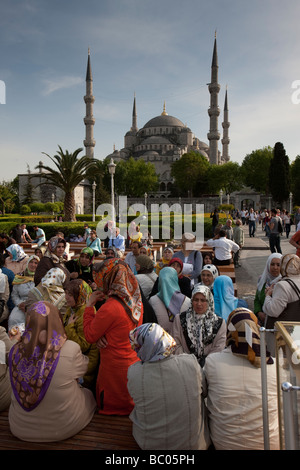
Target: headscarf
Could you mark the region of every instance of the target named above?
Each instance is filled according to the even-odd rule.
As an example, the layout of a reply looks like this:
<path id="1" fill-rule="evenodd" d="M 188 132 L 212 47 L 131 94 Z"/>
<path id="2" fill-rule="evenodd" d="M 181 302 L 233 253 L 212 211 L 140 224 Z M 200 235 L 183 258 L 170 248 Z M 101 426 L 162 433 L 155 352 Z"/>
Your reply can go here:
<path id="1" fill-rule="evenodd" d="M 105 253 L 105 254 L 107 260 L 107 255 L 108 251 L 113 251 L 114 255 L 115 256 L 109 256 L 109 258 L 118 258 L 120 257 L 118 252 L 116 248 L 114 247 L 116 246 L 111 246 L 106 248 Z"/>
<path id="2" fill-rule="evenodd" d="M 263 272 L 258 281 L 257 288 L 258 291 L 261 291 L 265 283 L 267 288 L 268 287 L 272 284 L 276 283 L 277 281 L 281 279 L 281 273 L 279 276 L 275 277 L 270 274 L 270 269 L 271 261 L 275 258 L 281 259 L 282 258 L 282 254 L 278 253 L 272 253 L 268 258 Z"/>
<path id="3" fill-rule="evenodd" d="M 227 337 L 226 346 L 231 348 L 233 354 L 246 358 L 254 367 L 261 368 L 260 336 L 260 331 L 256 315 L 248 309 L 244 308 L 237 308 L 229 314 L 227 325 Z M 267 351 L 267 364 L 273 364 L 273 360 Z M 246 340 L 250 338 L 250 345 Z"/>
<path id="4" fill-rule="evenodd" d="M 234 288 L 232 280 L 229 276 L 221 275 L 216 278 L 214 282 L 214 293 L 215 311 L 216 315 L 221 316 L 226 322 L 230 313 L 237 308 L 238 300 L 234 295 Z"/>
<path id="5" fill-rule="evenodd" d="M 86 304 L 92 292 L 92 289 L 84 280 L 80 279 L 73 279 L 67 283 L 65 287 L 65 291 L 69 292 L 74 298 L 76 303 L 75 310 L 81 307 Z"/>
<path id="6" fill-rule="evenodd" d="M 287 254 L 282 257 L 281 262 L 281 266 L 280 270 L 282 277 L 288 277 L 299 276 L 300 274 L 300 258 L 295 254 Z"/>
<path id="7" fill-rule="evenodd" d="M 173 263 L 174 264 L 176 262 L 180 265 L 181 269 L 179 275 L 178 273 L 178 278 L 182 278 L 184 276 L 180 273 L 182 273 L 183 267 L 183 262 L 180 258 L 176 258 L 176 256 L 174 259 L 173 257 L 169 263 L 169 265 L 171 268 Z"/>
<path id="8" fill-rule="evenodd" d="M 26 329 L 19 342 L 13 346 L 10 352 L 9 361 L 10 378 L 13 392 L 20 406 L 26 411 L 31 411 L 37 407 L 44 397 L 47 391 L 52 379 L 58 363 L 61 349 L 67 339 L 60 314 L 58 310 L 52 303 L 42 301 L 34 304 L 27 309 L 26 322 Z"/>
<path id="9" fill-rule="evenodd" d="M 155 269 L 157 274 L 161 273 L 160 272 L 164 267 L 169 265 L 169 260 L 167 260 L 164 258 L 164 254 L 166 250 L 168 250 L 172 252 L 172 256 L 174 255 L 174 251 L 172 247 L 168 246 L 164 248 L 162 252 L 162 256 L 161 260 L 159 260 L 156 264 Z"/>
<path id="10" fill-rule="evenodd" d="M 137 263 L 140 267 L 140 270 L 137 272 L 140 274 L 145 273 L 149 273 L 153 272 L 154 266 L 153 262 L 149 256 L 145 255 L 138 255 L 136 259 L 136 265 Z"/>
<path id="11" fill-rule="evenodd" d="M 206 286 L 198 284 L 193 289 L 191 297 L 191 304 L 185 315 L 186 319 L 186 325 L 188 337 L 192 344 L 192 351 L 199 360 L 203 359 L 205 346 L 211 343 L 215 337 L 222 323 L 222 319 L 215 314 L 214 307 L 214 297 L 210 289 Z M 197 314 L 194 310 L 192 300 L 196 294 L 201 293 L 206 298 L 208 305 L 206 312 L 202 315 Z"/>
<path id="12" fill-rule="evenodd" d="M 174 321 L 175 315 L 179 313 L 183 303 L 185 299 L 185 295 L 181 293 L 179 285 L 177 272 L 173 268 L 166 266 L 159 274 L 158 287 L 158 291 L 157 295 L 164 304 L 168 312 L 169 320 Z"/>
<path id="13" fill-rule="evenodd" d="M 132 349 L 136 352 L 142 363 L 145 362 L 154 362 L 162 360 L 171 355 L 176 345 L 175 341 L 159 324 L 153 323 L 146 323 L 136 328 L 129 333 L 129 337 Z"/>
<path id="14" fill-rule="evenodd" d="M 142 300 L 138 282 L 130 267 L 122 260 L 116 258 L 112 258 L 103 261 L 97 270 L 93 272 L 94 280 L 99 290 L 101 290 L 108 297 L 114 297 L 122 303 L 127 313 L 133 322 L 137 324 L 142 313 Z"/>
<path id="15" fill-rule="evenodd" d="M 12 285 L 18 285 L 34 281 L 34 276 L 35 272 L 32 272 L 30 271 L 28 266 L 30 262 L 34 259 L 36 259 L 39 263 L 40 259 L 38 256 L 34 255 L 33 255 L 29 257 L 23 275 L 15 275 Z"/>
<path id="16" fill-rule="evenodd" d="M 65 247 L 66 246 L 66 242 L 65 239 L 59 236 L 53 236 L 48 242 L 47 249 L 44 255 L 45 256 L 50 258 L 54 260 L 53 261 L 57 263 L 59 262 L 63 262 L 65 261 L 63 257 L 63 256 L 58 257 L 55 253 L 56 248 L 59 243 L 63 243 Z"/>
<path id="17" fill-rule="evenodd" d="M 7 250 L 12 256 L 12 261 L 19 262 L 25 258 L 27 256 L 22 247 L 17 244 L 11 244 L 10 246 L 6 248 L 6 252 Z"/>
<path id="18" fill-rule="evenodd" d="M 208 264 L 204 265 L 200 273 L 200 277 L 203 271 L 208 271 L 212 274 L 213 278 L 213 281 L 211 287 L 215 284 L 214 283 L 215 279 L 219 276 L 219 274 L 218 270 L 216 266 L 212 264 Z"/>
<path id="19" fill-rule="evenodd" d="M 76 260 L 78 264 L 80 269 L 80 273 L 78 274 L 82 274 L 82 272 L 89 273 L 90 273 L 94 260 L 94 253 L 93 249 L 89 248 L 90 247 L 86 247 L 81 250 L 80 254 L 86 254 L 89 256 L 90 260 L 89 264 L 86 266 L 82 266 L 80 262 L 80 257 Z"/>
<path id="20" fill-rule="evenodd" d="M 66 273 L 61 269 L 56 267 L 49 270 L 41 280 L 41 284 L 47 290 L 50 300 L 55 303 L 60 299 L 63 294 L 64 296 L 64 290 L 63 285 L 66 279 Z"/>

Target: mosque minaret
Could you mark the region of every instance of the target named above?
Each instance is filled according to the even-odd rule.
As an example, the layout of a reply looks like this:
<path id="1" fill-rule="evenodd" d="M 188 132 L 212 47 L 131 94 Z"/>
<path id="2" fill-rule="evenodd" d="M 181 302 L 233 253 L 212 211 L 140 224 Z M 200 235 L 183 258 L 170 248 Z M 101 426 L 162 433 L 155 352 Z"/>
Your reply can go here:
<path id="1" fill-rule="evenodd" d="M 229 136 L 229 132 L 228 130 L 230 126 L 230 123 L 228 119 L 228 108 L 227 91 L 227 87 L 226 90 L 225 98 L 224 111 L 224 119 L 222 123 L 223 131 L 223 137 L 221 141 L 222 143 L 222 159 L 224 163 L 229 162 L 230 158 L 228 154 L 228 150 L 230 141 Z"/>
<path id="2" fill-rule="evenodd" d="M 88 57 L 86 77 L 86 95 L 84 96 L 84 100 L 86 104 L 86 115 L 84 119 L 84 123 L 86 127 L 86 137 L 84 141 L 84 145 L 86 149 L 86 156 L 91 157 L 89 158 L 94 158 L 94 153 L 95 141 L 93 137 L 93 132 L 95 121 L 93 114 L 93 104 L 95 100 L 93 93 L 93 81 L 91 68 L 90 55 L 90 50 L 88 50 Z"/>
<path id="3" fill-rule="evenodd" d="M 217 45 L 216 34 L 215 36 L 213 55 L 211 69 L 211 81 L 208 85 L 210 96 L 210 106 L 208 112 L 210 119 L 210 128 L 207 137 L 210 143 L 209 146 L 209 155 L 211 164 L 219 164 L 221 163 L 219 155 L 218 146 L 218 142 L 220 138 L 220 134 L 218 130 L 218 119 L 220 112 L 218 104 L 218 95 L 221 87 L 218 81 L 218 64 Z"/>

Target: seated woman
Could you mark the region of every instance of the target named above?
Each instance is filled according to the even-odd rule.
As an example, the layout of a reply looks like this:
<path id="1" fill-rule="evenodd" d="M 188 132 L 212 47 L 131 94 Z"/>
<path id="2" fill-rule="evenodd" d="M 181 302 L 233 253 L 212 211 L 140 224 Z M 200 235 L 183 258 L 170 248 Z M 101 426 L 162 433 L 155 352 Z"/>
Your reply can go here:
<path id="1" fill-rule="evenodd" d="M 264 450 L 261 377 L 260 331 L 256 316 L 249 309 L 240 308 L 233 311 L 228 318 L 227 327 L 227 336 L 226 349 L 208 356 L 205 363 L 204 372 L 207 383 L 207 403 L 210 433 L 212 441 L 216 450 Z M 279 432 L 278 421 L 276 367 L 271 357 L 267 356 L 268 409 L 270 450 L 279 450 Z"/>
<path id="2" fill-rule="evenodd" d="M 79 258 L 67 261 L 65 265 L 70 274 L 70 279 L 76 279 L 78 278 L 83 280 L 91 286 L 94 284 L 93 274 L 94 252 L 91 248 L 85 247 L 80 252 Z"/>
<path id="3" fill-rule="evenodd" d="M 153 262 L 149 256 L 140 254 L 136 259 L 136 268 L 137 272 L 136 277 L 141 288 L 146 298 L 149 299 L 150 294 L 152 290 L 154 284 L 158 276 L 154 271 L 154 266 Z"/>
<path id="4" fill-rule="evenodd" d="M 50 302 L 57 307 L 63 317 L 65 313 L 67 308 L 66 304 L 64 288 L 66 281 L 66 276 L 64 272 L 61 268 L 57 267 L 49 270 L 42 279 L 40 283 L 29 291 L 27 298 L 25 302 L 25 312 L 27 315 L 27 309 L 33 304 L 39 301 L 45 301 Z"/>
<path id="5" fill-rule="evenodd" d="M 254 301 L 254 313 L 258 318 L 260 324 L 263 325 L 265 318 L 265 314 L 263 311 L 263 306 L 265 298 L 265 292 L 268 287 L 273 284 L 277 282 L 281 279 L 280 269 L 282 254 L 278 253 L 272 253 L 268 258 L 263 272 L 258 281 L 256 293 Z"/>
<path id="6" fill-rule="evenodd" d="M 11 395 L 12 391 L 11 386 L 9 374 L 8 359 L 9 353 L 11 349 L 14 345 L 20 339 L 21 335 L 20 333 L 16 334 L 12 339 L 10 339 L 4 327 L 0 326 L 0 412 L 6 410 L 10 406 L 11 400 Z"/>
<path id="7" fill-rule="evenodd" d="M 228 276 L 222 275 L 216 278 L 214 282 L 214 293 L 215 311 L 216 315 L 223 318 L 226 322 L 230 313 L 237 308 L 240 307 L 248 308 L 248 304 L 245 300 L 234 297 L 234 288 L 232 279 Z"/>
<path id="8" fill-rule="evenodd" d="M 217 267 L 215 265 L 211 264 L 206 264 L 208 265 L 204 265 L 201 271 L 200 275 L 201 281 L 196 285 L 204 285 L 208 287 L 209 287 L 213 294 L 213 288 L 215 279 L 219 276 L 219 272 Z"/>
<path id="9" fill-rule="evenodd" d="M 9 316 L 8 299 L 9 301 L 10 293 L 9 284 L 7 275 L 2 272 L 2 269 L 0 269 L 0 324 L 2 324 L 2 326 L 6 328 L 7 324 L 7 320 Z"/>
<path id="10" fill-rule="evenodd" d="M 65 264 L 64 251 L 65 253 L 66 242 L 63 238 L 56 236 L 51 238 L 48 242 L 47 248 L 42 258 L 39 263 L 34 276 L 35 285 L 37 286 L 41 281 L 45 274 L 52 268 L 59 267 L 64 271 L 67 281 L 69 278 L 69 271 L 66 269 Z"/>
<path id="11" fill-rule="evenodd" d="M 105 344 L 101 351 L 101 358 L 96 387 L 96 396 L 100 414 L 112 415 L 129 415 L 135 405 L 127 390 L 127 375 L 128 367 L 139 359 L 136 354 L 131 348 L 129 340 L 129 331 L 143 323 L 143 307 L 138 282 L 128 265 L 121 259 L 108 259 L 103 262 L 101 272 L 94 273 L 96 283 L 99 290 L 94 291 L 87 302 L 84 314 L 84 333 L 86 340 L 90 343 L 95 343 L 105 337 Z M 104 298 L 105 302 L 95 314 L 94 309 L 96 302 Z"/>
<path id="12" fill-rule="evenodd" d="M 34 275 L 40 259 L 38 256 L 33 255 L 28 258 L 26 267 L 22 275 L 16 275 L 13 282 L 13 286 L 11 298 L 15 306 L 11 312 L 8 319 L 8 330 L 17 325 L 25 325 L 25 302 L 29 293 L 29 291 L 35 287 L 34 279 Z"/>
<path id="13" fill-rule="evenodd" d="M 174 252 L 172 248 L 168 246 L 164 248 L 162 252 L 162 258 L 156 263 L 155 267 L 155 271 L 158 276 L 160 272 L 165 266 L 168 266 L 174 254 Z"/>
<path id="14" fill-rule="evenodd" d="M 5 262 L 5 267 L 11 270 L 15 275 L 19 274 L 19 275 L 23 273 L 26 267 L 27 262 L 28 260 L 28 256 L 24 251 L 22 247 L 16 244 L 12 244 L 6 248 L 6 252 L 8 253 L 8 257 L 6 257 Z"/>
<path id="15" fill-rule="evenodd" d="M 34 254 L 34 255 L 38 256 L 41 259 L 42 258 L 44 254 L 41 248 L 42 247 L 37 247 L 36 249 L 35 247 Z"/>
<path id="16" fill-rule="evenodd" d="M 97 235 L 97 234 L 96 230 L 91 230 L 89 235 L 86 241 L 86 245 L 93 250 L 95 258 L 96 257 L 102 253 L 101 245 L 101 241 Z"/>
<path id="17" fill-rule="evenodd" d="M 193 249 L 193 246 L 196 238 L 193 234 L 189 233 L 184 233 L 182 237 L 181 242 L 182 249 L 178 252 L 173 257 L 179 258 L 184 262 L 183 274 L 187 275 L 190 278 L 192 287 L 198 282 L 198 278 L 201 271 L 203 265 L 203 261 L 201 252 L 197 250 Z"/>
<path id="18" fill-rule="evenodd" d="M 181 259 L 177 258 L 172 258 L 168 265 L 169 266 L 173 268 L 177 271 L 178 278 L 178 282 L 181 293 L 190 298 L 192 292 L 191 283 L 190 279 L 186 276 L 182 274 L 183 267 L 183 263 Z M 158 276 L 153 286 L 150 296 L 151 297 L 157 294 L 158 290 L 158 283 L 159 279 Z"/>
<path id="19" fill-rule="evenodd" d="M 158 285 L 158 293 L 150 298 L 149 302 L 153 309 L 156 315 L 158 323 L 169 333 L 172 334 L 172 331 L 174 319 L 178 314 L 186 310 L 190 304 L 190 298 L 181 293 L 179 286 L 177 273 L 174 268 L 167 266 L 160 271 Z"/>
<path id="20" fill-rule="evenodd" d="M 300 258 L 295 254 L 288 254 L 281 257 L 280 273 L 282 277 L 279 281 L 267 288 L 265 292 L 266 296 L 263 306 L 263 311 L 266 315 L 265 322 L 266 329 L 273 329 L 276 321 L 279 321 L 285 319 L 285 321 L 300 321 Z M 268 349 L 273 357 L 275 354 L 275 344 L 274 333 L 268 332 L 266 336 L 266 341 Z"/>
<path id="21" fill-rule="evenodd" d="M 192 296 L 189 307 L 186 311 L 175 317 L 172 333 L 177 345 L 175 354 L 187 353 L 194 354 L 198 361 L 201 367 L 203 367 L 207 356 L 212 353 L 223 350 L 226 342 L 226 325 L 224 320 L 216 315 L 214 311 L 214 298 L 210 289 L 206 286 L 196 285 L 192 292 Z"/>
<path id="22" fill-rule="evenodd" d="M 94 391 L 95 387 L 99 363 L 99 351 L 96 345 L 88 343 L 84 335 L 83 326 L 83 316 L 86 304 L 92 292 L 92 290 L 86 282 L 81 279 L 73 279 L 66 284 L 65 291 L 65 295 L 67 307 L 66 313 L 63 320 L 68 340 L 69 339 L 79 344 L 82 353 L 89 358 L 88 368 L 83 378 L 82 385 Z"/>
<path id="23" fill-rule="evenodd" d="M 203 388 L 203 375 L 194 356 L 183 354 L 177 356 L 171 355 L 175 345 L 175 340 L 156 323 L 147 323 L 130 332 L 130 342 L 140 360 L 128 368 L 128 390 L 133 399 L 135 405 L 130 417 L 133 424 L 133 436 L 142 450 L 205 450 L 209 447 L 210 441 L 204 401 L 202 396 Z"/>
<path id="24" fill-rule="evenodd" d="M 81 353 L 80 346 L 76 343 L 67 339 L 59 311 L 52 303 L 40 301 L 32 305 L 27 312 L 26 329 L 20 341 L 11 349 L 9 357 L 10 379 L 13 392 L 11 404 L 9 410 L 9 423 L 12 434 L 22 440 L 32 442 L 47 442 L 64 440 L 78 433 L 92 420 L 96 407 L 96 402 L 91 391 L 80 386 L 77 380 L 85 374 L 88 366 L 88 358 Z"/>

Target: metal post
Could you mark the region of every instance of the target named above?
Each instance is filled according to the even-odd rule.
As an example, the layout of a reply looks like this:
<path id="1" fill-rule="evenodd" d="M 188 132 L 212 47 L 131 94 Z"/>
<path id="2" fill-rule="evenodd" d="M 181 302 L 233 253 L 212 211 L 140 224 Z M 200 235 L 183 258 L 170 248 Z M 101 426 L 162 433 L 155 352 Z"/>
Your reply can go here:
<path id="1" fill-rule="evenodd" d="M 284 382 L 281 386 L 283 393 L 283 404 L 284 424 L 285 446 L 285 450 L 298 450 L 298 443 L 296 438 L 295 429 L 295 418 L 293 410 L 293 397 L 292 392 L 300 390 L 300 387 L 293 386 L 288 382 Z"/>
<path id="2" fill-rule="evenodd" d="M 266 346 L 266 340 L 265 336 L 266 330 L 263 326 L 260 329 L 260 343 L 261 365 L 262 399 L 263 420 L 264 442 L 264 450 L 270 450 L 269 431 L 268 407 L 268 396 L 267 381 Z"/>

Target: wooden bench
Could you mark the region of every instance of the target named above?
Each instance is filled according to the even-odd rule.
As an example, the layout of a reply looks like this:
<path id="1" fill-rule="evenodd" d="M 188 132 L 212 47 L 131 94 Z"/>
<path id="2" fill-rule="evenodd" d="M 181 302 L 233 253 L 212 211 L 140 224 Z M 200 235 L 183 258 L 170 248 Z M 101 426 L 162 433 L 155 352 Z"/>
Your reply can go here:
<path id="1" fill-rule="evenodd" d="M 77 434 L 63 441 L 44 443 L 38 443 L 22 441 L 12 435 L 9 426 L 8 415 L 8 411 L 0 412 L 0 451 L 3 450 L 141 450 L 132 436 L 132 423 L 128 416 L 107 416 L 96 413 L 89 424 L 81 431 Z"/>

